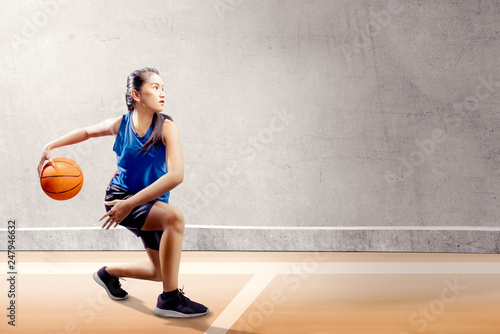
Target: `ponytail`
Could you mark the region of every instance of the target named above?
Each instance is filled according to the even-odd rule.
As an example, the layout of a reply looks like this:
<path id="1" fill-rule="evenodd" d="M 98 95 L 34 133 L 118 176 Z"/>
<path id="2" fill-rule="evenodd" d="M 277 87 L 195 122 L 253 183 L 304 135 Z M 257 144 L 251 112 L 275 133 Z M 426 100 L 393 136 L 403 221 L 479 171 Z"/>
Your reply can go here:
<path id="1" fill-rule="evenodd" d="M 168 115 L 160 113 L 155 113 L 153 116 L 153 129 L 151 134 L 146 143 L 142 146 L 140 151 L 145 155 L 153 145 L 160 146 L 163 142 L 162 138 L 163 126 L 164 120 L 167 119 L 173 122 L 173 119 Z"/>

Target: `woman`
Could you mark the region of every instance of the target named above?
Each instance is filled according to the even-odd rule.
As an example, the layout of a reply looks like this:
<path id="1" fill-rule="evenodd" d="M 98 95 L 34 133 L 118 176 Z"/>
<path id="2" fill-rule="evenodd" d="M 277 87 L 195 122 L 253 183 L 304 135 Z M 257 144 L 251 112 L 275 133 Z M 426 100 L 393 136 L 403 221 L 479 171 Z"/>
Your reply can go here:
<path id="1" fill-rule="evenodd" d="M 150 261 L 144 263 L 104 267 L 93 274 L 95 281 L 104 288 L 112 299 L 121 300 L 128 297 L 127 292 L 122 289 L 118 279 L 124 277 L 157 281 L 163 281 L 163 293 L 158 296 L 155 314 L 165 317 L 192 317 L 204 315 L 209 311 L 205 306 L 194 302 L 185 297 L 183 291 L 178 289 L 178 276 L 184 228 L 184 218 L 180 210 L 168 204 L 170 191 L 183 181 L 183 158 L 178 129 L 171 117 L 160 113 L 164 107 L 164 86 L 157 70 L 152 68 L 145 68 L 132 72 L 127 79 L 126 102 L 129 112 L 119 117 L 110 119 L 98 124 L 75 130 L 44 146 L 38 170 L 39 176 L 47 159 L 54 167 L 51 151 L 55 148 L 78 143 L 93 137 L 116 135 L 113 149 L 116 153 L 118 169 L 107 188 L 105 200 L 106 213 L 99 221 L 105 220 L 102 229 L 114 228 L 119 224 L 127 228 L 142 240 Z"/>

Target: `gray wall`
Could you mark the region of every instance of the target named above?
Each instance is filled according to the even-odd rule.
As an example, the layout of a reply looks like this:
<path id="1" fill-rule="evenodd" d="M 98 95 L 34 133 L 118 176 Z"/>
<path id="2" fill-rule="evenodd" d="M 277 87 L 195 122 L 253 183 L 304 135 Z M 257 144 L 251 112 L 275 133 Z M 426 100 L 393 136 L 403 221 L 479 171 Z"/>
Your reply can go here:
<path id="1" fill-rule="evenodd" d="M 316 250 L 349 251 L 499 252 L 500 113 L 500 2 L 444 1 L 226 1 L 2 1 L 0 59 L 2 63 L 0 159 L 1 218 L 5 227 L 9 219 L 16 219 L 18 250 L 66 250 L 143 249 L 139 240 L 126 230 L 100 231 L 98 219 L 104 214 L 103 199 L 105 189 L 115 169 L 112 137 L 93 139 L 78 145 L 54 150 L 54 156 L 64 156 L 79 162 L 86 180 L 79 196 L 60 203 L 47 197 L 40 188 L 36 170 L 43 144 L 77 128 L 125 113 L 124 94 L 127 74 L 145 65 L 158 68 L 166 85 L 166 109 L 180 128 L 185 161 L 185 182 L 171 193 L 171 204 L 183 209 L 187 225 L 184 250 Z M 0 249 L 7 248 L 6 228 L 0 231 Z"/>

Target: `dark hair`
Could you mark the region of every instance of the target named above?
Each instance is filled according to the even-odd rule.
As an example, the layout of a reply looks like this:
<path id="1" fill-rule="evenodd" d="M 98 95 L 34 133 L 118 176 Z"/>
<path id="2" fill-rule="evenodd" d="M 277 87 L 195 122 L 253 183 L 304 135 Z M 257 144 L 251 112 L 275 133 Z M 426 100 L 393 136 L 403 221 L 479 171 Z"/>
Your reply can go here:
<path id="1" fill-rule="evenodd" d="M 131 72 L 127 78 L 126 104 L 129 112 L 133 112 L 135 102 L 131 94 L 132 90 L 140 92 L 143 84 L 150 77 L 151 73 L 159 74 L 158 69 L 146 67 L 141 69 Z M 161 118 L 156 112 L 153 116 L 153 129 L 151 135 L 145 144 L 141 148 L 141 152 L 147 153 L 153 145 L 158 146 L 162 144 L 162 134 L 164 119 L 168 119 L 173 122 L 173 119 L 168 115 L 164 114 L 160 114 Z"/>

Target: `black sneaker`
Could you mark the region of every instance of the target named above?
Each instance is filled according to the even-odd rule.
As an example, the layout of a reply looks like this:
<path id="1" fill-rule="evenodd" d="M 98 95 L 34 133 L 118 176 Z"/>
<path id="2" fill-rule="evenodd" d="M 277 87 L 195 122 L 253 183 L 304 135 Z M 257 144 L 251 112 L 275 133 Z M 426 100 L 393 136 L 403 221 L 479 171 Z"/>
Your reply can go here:
<path id="1" fill-rule="evenodd" d="M 121 285 L 118 278 L 112 276 L 108 273 L 103 270 L 107 267 L 103 267 L 93 274 L 94 280 L 105 289 L 111 299 L 118 300 L 122 300 L 127 298 L 128 294 L 125 290 L 121 289 Z"/>
<path id="2" fill-rule="evenodd" d="M 186 318 L 196 317 L 204 315 L 208 313 L 208 308 L 201 304 L 191 301 L 189 298 L 185 297 L 184 293 L 181 288 L 177 293 L 177 294 L 167 299 L 163 299 L 161 293 L 158 297 L 158 301 L 154 313 L 159 316 L 165 317 Z"/>

